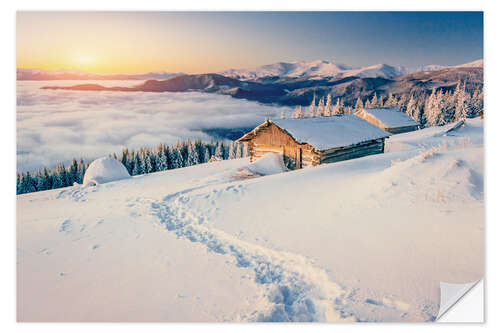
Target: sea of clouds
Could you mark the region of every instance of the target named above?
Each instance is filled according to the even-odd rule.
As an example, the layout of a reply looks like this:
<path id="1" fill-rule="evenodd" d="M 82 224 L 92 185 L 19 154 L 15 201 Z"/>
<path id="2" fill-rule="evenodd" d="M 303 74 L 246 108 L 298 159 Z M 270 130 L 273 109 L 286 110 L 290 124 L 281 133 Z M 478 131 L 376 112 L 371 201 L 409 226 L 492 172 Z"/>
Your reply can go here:
<path id="1" fill-rule="evenodd" d="M 82 83 L 78 81 L 42 81 L 17 81 L 17 171 L 35 170 L 44 166 L 53 167 L 62 162 L 66 164 L 73 158 L 82 158 L 89 160 L 112 153 L 120 154 L 123 148 L 155 147 L 162 142 L 173 144 L 179 140 L 198 139 L 209 141 L 213 139 L 202 130 L 214 128 L 252 127 L 260 123 L 267 117 L 276 117 L 283 111 L 290 114 L 291 109 L 286 107 L 270 106 L 222 95 L 195 92 L 175 93 L 69 91 L 39 89 L 46 85 L 72 85 Z M 137 81 L 84 81 L 109 86 L 131 86 L 141 83 Z"/>

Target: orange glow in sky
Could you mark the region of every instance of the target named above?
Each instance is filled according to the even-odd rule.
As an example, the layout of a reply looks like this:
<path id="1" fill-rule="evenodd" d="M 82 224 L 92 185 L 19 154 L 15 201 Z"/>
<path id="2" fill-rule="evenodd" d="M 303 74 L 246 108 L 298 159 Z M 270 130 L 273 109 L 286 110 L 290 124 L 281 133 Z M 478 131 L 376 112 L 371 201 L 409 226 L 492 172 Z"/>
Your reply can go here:
<path id="1" fill-rule="evenodd" d="M 224 33 L 225 26 L 212 26 L 211 33 L 203 33 L 203 20 L 185 20 L 181 14 L 130 13 L 96 12 L 17 12 L 17 68 L 36 68 L 48 70 L 70 69 L 96 73 L 143 73 L 153 71 L 161 71 L 195 73 L 224 70 L 233 65 L 240 66 L 256 65 L 266 60 L 248 56 L 256 51 L 249 40 L 247 47 L 227 47 L 237 45 L 231 39 L 237 37 Z"/>
<path id="2" fill-rule="evenodd" d="M 384 63 L 393 65 L 418 66 L 429 64 L 455 65 L 483 58 L 483 18 L 480 12 L 238 12 L 26 12 L 17 12 L 16 28 L 17 68 L 36 68 L 50 70 L 67 69 L 98 73 L 144 73 L 154 71 L 197 73 L 215 72 L 231 68 L 249 68 L 281 61 L 285 62 L 301 60 L 310 61 L 320 59 L 356 66 L 363 66 Z"/>

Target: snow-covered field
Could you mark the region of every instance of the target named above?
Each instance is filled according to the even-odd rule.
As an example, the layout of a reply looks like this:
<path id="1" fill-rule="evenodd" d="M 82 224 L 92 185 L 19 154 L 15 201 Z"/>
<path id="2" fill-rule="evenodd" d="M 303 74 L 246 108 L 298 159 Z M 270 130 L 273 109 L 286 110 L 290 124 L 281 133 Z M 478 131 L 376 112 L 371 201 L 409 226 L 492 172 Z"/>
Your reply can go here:
<path id="1" fill-rule="evenodd" d="M 250 177 L 249 159 L 229 160 L 140 176 L 90 187 L 73 187 L 17 196 L 17 256 L 18 320 L 23 321 L 412 321 L 433 321 L 439 310 L 439 282 L 466 283 L 482 278 L 484 266 L 483 120 L 475 119 L 448 136 L 441 135 L 452 125 L 392 136 L 386 143 L 386 153 L 317 167 L 259 177 Z"/>

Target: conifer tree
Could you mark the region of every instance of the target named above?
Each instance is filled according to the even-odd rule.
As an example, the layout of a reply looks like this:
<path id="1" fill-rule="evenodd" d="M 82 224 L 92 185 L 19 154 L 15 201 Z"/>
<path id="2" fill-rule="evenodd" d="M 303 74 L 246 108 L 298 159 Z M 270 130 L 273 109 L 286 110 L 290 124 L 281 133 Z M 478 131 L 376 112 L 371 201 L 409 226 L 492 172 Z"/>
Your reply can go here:
<path id="1" fill-rule="evenodd" d="M 208 162 L 209 161 L 211 157 L 210 150 L 209 148 L 205 146 L 204 149 L 204 162 Z"/>
<path id="2" fill-rule="evenodd" d="M 229 152 L 228 159 L 232 159 L 236 158 L 236 154 L 235 143 L 234 141 L 231 141 L 228 148 Z"/>
<path id="3" fill-rule="evenodd" d="M 363 103 L 360 97 L 358 95 L 358 98 L 357 98 L 354 111 L 357 112 L 361 111 L 363 108 Z"/>
<path id="4" fill-rule="evenodd" d="M 295 108 L 294 117 L 295 118 L 302 118 L 303 116 L 302 106 L 300 105 L 299 105 Z"/>
<path id="5" fill-rule="evenodd" d="M 309 107 L 309 112 L 308 116 L 310 117 L 314 117 L 316 113 L 316 96 L 314 93 L 313 99 Z"/>
<path id="6" fill-rule="evenodd" d="M 370 103 L 370 107 L 375 108 L 379 106 L 379 104 L 376 92 L 375 92 Z"/>
<path id="7" fill-rule="evenodd" d="M 215 155 L 218 158 L 222 160 L 223 158 L 224 160 L 224 148 L 222 144 L 223 143 L 217 142 L 216 146 Z"/>
<path id="8" fill-rule="evenodd" d="M 320 98 L 317 109 L 316 108 L 315 116 L 318 117 L 323 116 L 324 114 L 324 108 L 325 110 L 324 102 L 324 98 Z"/>

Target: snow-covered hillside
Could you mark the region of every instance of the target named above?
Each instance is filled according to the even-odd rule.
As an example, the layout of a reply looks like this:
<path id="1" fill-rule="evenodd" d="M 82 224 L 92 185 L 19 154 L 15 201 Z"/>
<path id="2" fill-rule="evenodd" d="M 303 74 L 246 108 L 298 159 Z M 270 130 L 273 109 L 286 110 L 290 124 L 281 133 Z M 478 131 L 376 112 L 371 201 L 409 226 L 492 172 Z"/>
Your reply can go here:
<path id="1" fill-rule="evenodd" d="M 246 159 L 229 160 L 140 176 L 90 187 L 73 187 L 17 196 L 17 256 L 18 320 L 23 321 L 340 321 L 430 321 L 437 315 L 439 306 L 439 282 L 464 283 L 480 279 L 484 270 L 483 120 L 475 119 L 448 136 L 442 135 L 451 125 L 392 136 L 386 143 L 386 153 L 317 167 L 259 177 Z"/>

